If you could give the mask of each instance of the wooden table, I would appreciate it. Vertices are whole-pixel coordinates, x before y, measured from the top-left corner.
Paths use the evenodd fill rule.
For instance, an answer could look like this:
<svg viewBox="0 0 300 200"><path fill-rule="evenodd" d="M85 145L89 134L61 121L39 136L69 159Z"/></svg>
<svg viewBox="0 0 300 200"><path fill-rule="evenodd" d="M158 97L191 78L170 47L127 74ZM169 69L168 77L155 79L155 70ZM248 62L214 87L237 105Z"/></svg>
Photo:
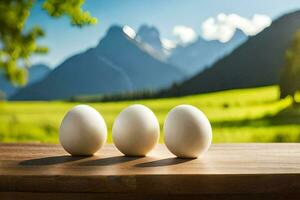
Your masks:
<svg viewBox="0 0 300 200"><path fill-rule="evenodd" d="M93 157L70 157L59 145L29 144L0 144L0 199L83 199L165 199L300 199L300 144L214 144L204 157L197 159L178 159L168 152L164 145L159 145L146 157L125 157L112 145L107 145L103 148Z"/></svg>

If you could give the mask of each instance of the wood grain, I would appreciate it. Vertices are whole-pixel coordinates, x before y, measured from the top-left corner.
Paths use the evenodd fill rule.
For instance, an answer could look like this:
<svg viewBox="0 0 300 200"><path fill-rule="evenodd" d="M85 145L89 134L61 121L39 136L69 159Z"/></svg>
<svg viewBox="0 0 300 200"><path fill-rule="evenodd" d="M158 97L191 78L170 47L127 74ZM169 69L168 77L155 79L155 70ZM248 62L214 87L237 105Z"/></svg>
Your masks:
<svg viewBox="0 0 300 200"><path fill-rule="evenodd" d="M126 200L130 199L131 200L139 199L144 200L229 200L227 199L234 200L270 200L268 199L275 200L299 200L299 197L289 194L213 194L191 195L181 195L165 194L161 195L153 194L137 194L117 193L119 194L113 193L32 193L28 192L26 193L22 192L14 193L0 193L1 200L14 200L18 199L25 200L32 200L36 199L43 200L58 200L56 199L71 200L77 199L86 200L112 200L110 199Z"/></svg>
<svg viewBox="0 0 300 200"><path fill-rule="evenodd" d="M202 199L198 197L207 197L204 199L223 199L227 196L238 199L242 196L253 199L265 199L267 195L273 199L296 198L300 197L300 144L214 144L202 158L194 159L178 159L168 152L164 145L159 145L146 157L125 157L112 145L107 145L92 157L70 157L59 145L31 144L0 144L0 199L9 199L6 197L16 197L21 196L25 199L26 195L34 197L43 194L45 198L57 193L57 197L62 196L62 199L73 199L73 193L78 193L78 198L83 194L89 194L92 199L100 196L104 199L129 199L125 197L133 197L145 199L183 199L187 196L191 199Z"/></svg>

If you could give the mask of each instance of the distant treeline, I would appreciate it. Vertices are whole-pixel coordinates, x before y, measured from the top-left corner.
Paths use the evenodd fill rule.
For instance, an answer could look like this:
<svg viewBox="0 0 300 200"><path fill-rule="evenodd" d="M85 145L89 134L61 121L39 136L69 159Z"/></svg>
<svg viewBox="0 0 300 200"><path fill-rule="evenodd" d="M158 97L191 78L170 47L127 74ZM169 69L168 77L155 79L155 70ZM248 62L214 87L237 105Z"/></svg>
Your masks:
<svg viewBox="0 0 300 200"><path fill-rule="evenodd" d="M158 91L152 90L144 90L140 91L126 92L111 94L100 95L86 96L76 96L69 99L68 101L75 102L113 102L131 100L151 99L160 98L166 98L176 96L182 96L186 94L182 93L182 95L177 89L179 85L178 83L174 83L171 87L163 89Z"/></svg>
<svg viewBox="0 0 300 200"><path fill-rule="evenodd" d="M79 96L70 98L70 101L73 102L113 102L131 100L149 99L156 98L158 93L150 90L143 90L145 91L140 91L124 93L120 93L104 95L86 96Z"/></svg>

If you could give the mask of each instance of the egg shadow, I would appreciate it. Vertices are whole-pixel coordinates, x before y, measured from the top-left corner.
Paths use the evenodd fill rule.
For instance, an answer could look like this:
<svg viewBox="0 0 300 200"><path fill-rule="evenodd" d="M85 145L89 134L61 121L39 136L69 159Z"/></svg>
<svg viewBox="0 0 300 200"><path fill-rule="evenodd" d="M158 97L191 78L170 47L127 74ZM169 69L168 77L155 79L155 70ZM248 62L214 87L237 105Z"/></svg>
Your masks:
<svg viewBox="0 0 300 200"><path fill-rule="evenodd" d="M172 157L174 158L169 158L158 160L153 161L149 162L141 163L135 165L135 167L139 167L143 168L148 167L157 167L168 166L175 165L191 161L191 160L195 160L193 159L180 158Z"/></svg>
<svg viewBox="0 0 300 200"><path fill-rule="evenodd" d="M87 157L85 156L76 156L62 155L64 156L59 156L47 157L35 159L25 160L20 162L19 165L26 166L37 166L52 165L64 163L75 161L79 160L84 159Z"/></svg>
<svg viewBox="0 0 300 200"><path fill-rule="evenodd" d="M78 165L85 166L106 166L118 164L127 162L143 158L144 157L134 157L120 156L116 156L114 157L110 157L97 159L93 160L89 160L82 162L78 163Z"/></svg>

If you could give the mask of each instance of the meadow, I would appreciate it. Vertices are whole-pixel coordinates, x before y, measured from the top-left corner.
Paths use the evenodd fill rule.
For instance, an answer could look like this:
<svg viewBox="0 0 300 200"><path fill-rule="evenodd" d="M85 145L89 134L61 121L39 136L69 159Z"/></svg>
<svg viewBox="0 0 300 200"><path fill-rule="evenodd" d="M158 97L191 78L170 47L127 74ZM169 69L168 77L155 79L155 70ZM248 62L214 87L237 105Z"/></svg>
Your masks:
<svg viewBox="0 0 300 200"><path fill-rule="evenodd" d="M167 113L172 107L181 104L190 104L195 106L202 110L208 117L212 124L213 130L213 143L260 142L296 142L300 141L300 113L298 109L292 108L290 99L278 100L278 86L268 86L259 88L231 90L227 91L174 98L131 101L98 103L88 103L101 113L107 123L109 135L108 142L112 142L111 135L111 128L114 120L120 111L129 105L137 103L145 105L152 109L158 118L162 130L163 123ZM29 142L58 143L58 131L61 120L67 111L74 106L81 103L56 101L50 102L5 102L0 102L0 142ZM161 143L163 134L161 130Z"/></svg>

